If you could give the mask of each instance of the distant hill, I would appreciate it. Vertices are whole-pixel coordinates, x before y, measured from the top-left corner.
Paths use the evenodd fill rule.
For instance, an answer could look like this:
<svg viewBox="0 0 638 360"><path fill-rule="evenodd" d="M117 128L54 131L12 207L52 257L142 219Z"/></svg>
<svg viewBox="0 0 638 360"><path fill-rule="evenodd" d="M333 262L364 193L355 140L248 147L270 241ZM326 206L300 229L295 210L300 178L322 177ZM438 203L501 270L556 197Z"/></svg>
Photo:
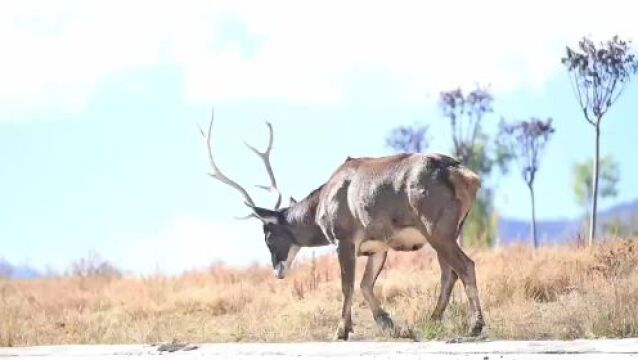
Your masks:
<svg viewBox="0 0 638 360"><path fill-rule="evenodd" d="M13 265L4 259L0 258L0 277L8 277L16 279L29 279L39 277L42 275L40 272L28 266L24 265Z"/></svg>
<svg viewBox="0 0 638 360"><path fill-rule="evenodd" d="M575 239L578 235L581 224L581 219L561 219L537 221L537 232L540 244L553 244L565 242ZM529 219L522 220L514 219L502 218L499 223L500 244L507 244L517 242L524 242L529 241L530 237ZM622 221L627 222L638 215L638 199L633 201L619 204L599 213L598 217L599 219L598 223L599 227L606 222L615 219Z"/></svg>

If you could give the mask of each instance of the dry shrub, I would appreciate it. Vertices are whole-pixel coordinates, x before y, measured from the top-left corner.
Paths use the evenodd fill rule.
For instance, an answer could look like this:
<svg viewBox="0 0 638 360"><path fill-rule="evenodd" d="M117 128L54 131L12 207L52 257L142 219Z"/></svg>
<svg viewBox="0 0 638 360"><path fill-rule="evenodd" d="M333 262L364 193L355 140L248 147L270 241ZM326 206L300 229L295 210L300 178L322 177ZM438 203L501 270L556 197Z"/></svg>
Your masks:
<svg viewBox="0 0 638 360"><path fill-rule="evenodd" d="M70 269L70 275L83 278L96 278L96 277L109 279L116 278L120 278L123 273L108 261L103 259L98 255L94 253L90 253L87 257L81 258L72 263Z"/></svg>
<svg viewBox="0 0 638 360"><path fill-rule="evenodd" d="M558 258L550 256L546 256L541 258L536 257L522 275L520 285L525 296L535 301L542 302L549 302L556 301L559 295L565 294L575 289L574 282L574 275L569 271L578 265L567 261L563 258Z"/></svg>
<svg viewBox="0 0 638 360"><path fill-rule="evenodd" d="M630 273L635 270L638 265L638 251L635 240L627 239L607 242L597 245L594 251L594 257L595 263L590 266L591 271L598 273L604 277L610 279L626 276Z"/></svg>
<svg viewBox="0 0 638 360"><path fill-rule="evenodd" d="M319 285L322 280L318 267L319 266L316 258L314 253L308 264L301 264L301 269L297 269L296 275L293 275L293 293L297 299L303 299L307 293L311 293L318 289Z"/></svg>
<svg viewBox="0 0 638 360"><path fill-rule="evenodd" d="M194 272L174 277L158 275L143 277L70 276L49 279L19 280L0 279L0 346L76 343L143 343L178 340L191 342L222 341L299 341L332 339L339 320L342 299L338 261L334 255L311 258L296 265L285 280L275 280L269 267L255 266L238 269L215 263L207 272ZM535 249L519 245L490 250L465 249L476 263L479 291L487 323L486 333L489 337L521 339L540 338L558 339L638 336L638 258L635 240L614 240L589 248L565 246ZM468 304L460 280L456 285L442 323L429 322L429 317L440 291L438 262L431 248L413 253L391 253L375 290L384 307L398 322L422 329L425 338L436 339L465 335L469 324ZM365 264L360 258L357 265L357 282L353 313L356 337L379 338L383 335L378 331L358 286Z"/></svg>

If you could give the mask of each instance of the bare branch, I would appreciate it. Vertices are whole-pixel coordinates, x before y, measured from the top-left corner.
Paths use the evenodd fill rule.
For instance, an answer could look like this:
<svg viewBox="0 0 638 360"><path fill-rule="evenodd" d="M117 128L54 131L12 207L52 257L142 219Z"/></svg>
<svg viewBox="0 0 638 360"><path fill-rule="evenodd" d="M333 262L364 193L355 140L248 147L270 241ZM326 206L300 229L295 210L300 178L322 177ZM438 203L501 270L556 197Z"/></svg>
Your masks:
<svg viewBox="0 0 638 360"><path fill-rule="evenodd" d="M578 83L578 79L576 74L572 74L574 75L570 75L570 83L578 101L581 109L583 113L585 120L593 126L596 126L594 122L590 119L588 111L588 103L589 103L587 95L583 96L581 92L580 87ZM587 103L584 102L583 98L587 99ZM584 93L587 93L586 89Z"/></svg>
<svg viewBox="0 0 638 360"><path fill-rule="evenodd" d="M480 112L475 113L476 118L473 124L473 128L470 139L469 140L470 148L473 151L478 133L480 122L482 117Z"/></svg>
<svg viewBox="0 0 638 360"><path fill-rule="evenodd" d="M615 86L618 86L618 81L615 81L612 88L610 92L609 102L609 106L613 105L617 100L623 92L625 88L626 82L622 81L620 81L618 89L614 97L614 95Z"/></svg>

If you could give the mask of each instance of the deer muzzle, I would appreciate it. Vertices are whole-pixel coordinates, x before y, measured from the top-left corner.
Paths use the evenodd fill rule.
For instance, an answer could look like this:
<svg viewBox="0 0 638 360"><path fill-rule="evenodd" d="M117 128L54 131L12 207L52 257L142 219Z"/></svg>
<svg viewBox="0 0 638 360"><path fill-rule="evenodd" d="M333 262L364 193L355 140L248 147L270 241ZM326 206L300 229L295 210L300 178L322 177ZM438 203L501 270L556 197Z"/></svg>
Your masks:
<svg viewBox="0 0 638 360"><path fill-rule="evenodd" d="M284 279L288 270L285 261L282 261L277 264L273 270L273 272L274 276L278 279Z"/></svg>

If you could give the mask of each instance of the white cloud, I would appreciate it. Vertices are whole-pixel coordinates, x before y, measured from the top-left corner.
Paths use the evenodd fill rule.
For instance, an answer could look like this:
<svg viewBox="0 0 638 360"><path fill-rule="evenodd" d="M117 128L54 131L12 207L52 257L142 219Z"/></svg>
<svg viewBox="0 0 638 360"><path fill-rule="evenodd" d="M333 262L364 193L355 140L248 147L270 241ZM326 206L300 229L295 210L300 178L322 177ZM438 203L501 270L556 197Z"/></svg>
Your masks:
<svg viewBox="0 0 638 360"><path fill-rule="evenodd" d="M168 223L165 227L158 229L157 233L128 239L114 239L113 244L109 249L100 249L99 253L114 263L119 267L139 273L152 273L156 271L169 274L174 274L193 269L203 269L215 262L221 260L228 265L246 265L253 261L264 263L269 261L270 257L267 247L264 243L260 225L256 223L250 224L249 220L232 222L204 219L191 216L178 216Z"/></svg>
<svg viewBox="0 0 638 360"><path fill-rule="evenodd" d="M165 50L193 40L203 42L214 35L214 27L210 24L205 27L197 25L216 22L213 10L198 20L203 14L196 12L196 2L185 8L171 8L152 1L68 2L15 1L0 3L0 46L2 53L0 60L0 104L15 108L29 109L43 105L46 110L71 111L82 110L98 85L114 74L150 67L171 61Z"/></svg>
<svg viewBox="0 0 638 360"><path fill-rule="evenodd" d="M114 74L164 64L177 64L183 73L186 97L194 101L214 101L256 98L301 103L331 103L343 101L353 89L348 82L362 74L379 74L399 85L390 94L394 100L421 101L426 94L461 84L491 83L496 91L510 91L523 87L541 89L560 68L558 60L565 44L587 34L607 36L616 32L636 39L638 32L638 23L633 20L633 13L622 1L582 1L577 4L552 1L516 2L495 0L442 2L400 1L389 3L327 1L315 3L288 0L264 2L224 2L190 1L171 6L151 1L72 2L60 3L17 1L0 3L0 47L4 50L0 62L0 103L27 110L41 105L48 110L81 110L99 85ZM235 38L223 25L230 25L242 32Z"/></svg>

